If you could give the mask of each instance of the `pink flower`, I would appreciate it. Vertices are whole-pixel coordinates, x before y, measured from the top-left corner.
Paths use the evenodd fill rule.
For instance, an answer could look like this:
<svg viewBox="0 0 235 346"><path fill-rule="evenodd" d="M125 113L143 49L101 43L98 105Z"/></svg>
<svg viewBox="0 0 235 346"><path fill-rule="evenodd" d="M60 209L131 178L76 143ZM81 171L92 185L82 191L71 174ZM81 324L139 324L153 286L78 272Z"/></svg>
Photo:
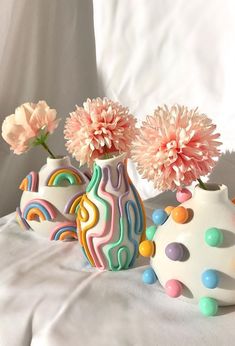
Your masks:
<svg viewBox="0 0 235 346"><path fill-rule="evenodd" d="M68 150L80 163L80 165L87 163L89 167L91 167L95 158L102 156L107 153L120 152L125 152L129 153L131 142L136 137L135 119L129 112L128 108L124 107L118 103L106 98L102 99L98 98L93 100L88 99L84 102L83 107L76 106L76 110L70 114L70 118L67 118L64 133L67 140L66 146Z"/></svg>
<svg viewBox="0 0 235 346"><path fill-rule="evenodd" d="M58 125L59 121L56 117L56 110L49 107L45 101L40 101L36 104L32 103L25 103L20 106L15 110L15 114L6 117L2 125L2 136L6 142L10 145L10 149L14 151L15 154L21 154L29 149L34 140L40 135L42 130L46 133L53 133L55 129Z"/></svg>
<svg viewBox="0 0 235 346"><path fill-rule="evenodd" d="M132 157L137 164L137 169L143 177L154 182L154 187L161 191L168 190L174 190L189 185L195 180L210 173L215 164L215 160L219 157L220 153L218 147L221 143L216 140L220 135L214 132L216 127L206 115L198 113L197 109L191 110L184 106L175 105L168 109L167 106L157 108L154 112L154 116L148 116L140 129L136 140L133 144Z"/></svg>

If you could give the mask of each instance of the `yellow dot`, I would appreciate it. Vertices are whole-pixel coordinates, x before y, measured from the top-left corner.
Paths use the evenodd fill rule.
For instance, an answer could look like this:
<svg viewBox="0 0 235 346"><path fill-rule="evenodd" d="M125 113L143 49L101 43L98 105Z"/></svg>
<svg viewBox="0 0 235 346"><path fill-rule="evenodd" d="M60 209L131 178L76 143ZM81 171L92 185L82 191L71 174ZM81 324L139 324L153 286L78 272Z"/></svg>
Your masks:
<svg viewBox="0 0 235 346"><path fill-rule="evenodd" d="M183 224L184 223L187 221L189 215L188 214L188 210L182 206L180 206L175 208L174 208L172 212L172 215L173 219L175 222Z"/></svg>
<svg viewBox="0 0 235 346"><path fill-rule="evenodd" d="M144 257L149 257L153 256L154 252L154 245L153 241L149 240L144 240L146 241L141 242L139 246L139 250L140 254Z"/></svg>
<svg viewBox="0 0 235 346"><path fill-rule="evenodd" d="M167 206L165 209L166 213L169 215L170 215L172 211L175 207L173 206Z"/></svg>

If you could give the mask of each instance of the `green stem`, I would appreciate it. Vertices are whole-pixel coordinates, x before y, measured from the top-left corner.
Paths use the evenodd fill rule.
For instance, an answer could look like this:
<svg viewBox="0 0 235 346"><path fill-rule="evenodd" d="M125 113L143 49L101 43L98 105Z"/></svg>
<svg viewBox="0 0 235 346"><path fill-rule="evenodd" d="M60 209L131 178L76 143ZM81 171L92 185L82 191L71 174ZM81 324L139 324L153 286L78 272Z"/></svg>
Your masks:
<svg viewBox="0 0 235 346"><path fill-rule="evenodd" d="M104 158L105 159L109 159L113 157L113 154L111 153L104 153L103 159Z"/></svg>
<svg viewBox="0 0 235 346"><path fill-rule="evenodd" d="M49 148L45 142L41 142L40 144L42 145L45 150L49 153L51 158L55 159L56 157L55 156Z"/></svg>
<svg viewBox="0 0 235 346"><path fill-rule="evenodd" d="M200 178L196 179L198 180L200 188L205 189L203 190L208 190L206 186Z"/></svg>

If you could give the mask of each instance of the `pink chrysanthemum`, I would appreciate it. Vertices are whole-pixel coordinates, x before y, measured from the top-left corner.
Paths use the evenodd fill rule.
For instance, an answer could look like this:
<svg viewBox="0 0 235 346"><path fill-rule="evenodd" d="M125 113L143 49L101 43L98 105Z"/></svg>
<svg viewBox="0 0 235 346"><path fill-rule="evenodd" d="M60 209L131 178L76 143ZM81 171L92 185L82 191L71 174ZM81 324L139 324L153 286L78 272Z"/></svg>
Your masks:
<svg viewBox="0 0 235 346"><path fill-rule="evenodd" d="M169 110L166 106L156 108L153 116L148 116L140 129L136 140L133 144L132 155L133 160L137 163L137 168L141 175L154 183L154 187L162 191L179 189L184 186L190 185L193 181L208 174L213 168L220 153L218 147L221 143L216 140L220 135L214 132L216 127L208 117L204 114L199 114L197 110L190 110L184 106L174 105Z"/></svg>
<svg viewBox="0 0 235 346"><path fill-rule="evenodd" d="M25 152L31 148L32 144L37 138L41 136L42 131L49 134L53 133L57 127L60 121L56 117L56 110L51 108L47 105L46 101L40 101L37 103L31 103L27 102L16 108L15 113L6 117L2 125L2 136L6 142L10 145L10 148L14 153L19 155Z"/></svg>
<svg viewBox="0 0 235 346"><path fill-rule="evenodd" d="M67 149L80 163L80 165L87 163L89 167L91 167L95 158L101 157L105 154L117 152L126 152L129 154L131 143L135 138L136 134L136 130L135 126L136 120L129 112L128 108L124 107L118 103L106 98L102 99L98 98L93 100L88 99L83 103L83 107L76 106L76 110L70 114L70 116L66 121L64 134L67 141L66 145Z"/></svg>

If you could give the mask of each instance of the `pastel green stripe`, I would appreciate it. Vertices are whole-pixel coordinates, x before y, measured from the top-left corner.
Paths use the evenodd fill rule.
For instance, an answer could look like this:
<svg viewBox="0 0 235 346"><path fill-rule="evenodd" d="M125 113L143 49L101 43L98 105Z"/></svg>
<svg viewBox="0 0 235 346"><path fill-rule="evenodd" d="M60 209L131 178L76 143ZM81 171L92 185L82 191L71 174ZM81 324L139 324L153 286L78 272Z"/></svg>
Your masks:
<svg viewBox="0 0 235 346"><path fill-rule="evenodd" d="M62 173L58 174L55 178L53 182L53 185L59 185L61 181L67 180L72 185L78 184L77 183L77 181L73 175L66 173Z"/></svg>
<svg viewBox="0 0 235 346"><path fill-rule="evenodd" d="M96 170L97 165L94 163L93 168L93 172L92 177L87 187L86 192L90 192L94 185L95 185L97 177Z"/></svg>
<svg viewBox="0 0 235 346"><path fill-rule="evenodd" d="M118 251L118 266L115 266L113 262L113 258L112 257L111 252L114 248L118 247L122 244L124 236L124 218L122 217L120 217L120 237L118 241L107 246L107 256L109 264L110 269L114 271L117 271L123 269L127 269L129 266L131 259L129 248L125 246L122 246ZM126 251L127 255L127 257L125 263L122 263L122 257L121 255L123 251Z"/></svg>
<svg viewBox="0 0 235 346"><path fill-rule="evenodd" d="M91 181L88 187L89 187L89 192L87 187L87 190L89 193L90 191L94 199L98 200L104 207L104 217L105 221L107 221L109 217L109 205L105 200L98 196L98 188L102 177L101 168L95 164L94 165L94 169L93 176ZM90 184L91 184L91 188L90 185ZM93 178L94 176L94 180ZM92 185L91 183L92 182Z"/></svg>

